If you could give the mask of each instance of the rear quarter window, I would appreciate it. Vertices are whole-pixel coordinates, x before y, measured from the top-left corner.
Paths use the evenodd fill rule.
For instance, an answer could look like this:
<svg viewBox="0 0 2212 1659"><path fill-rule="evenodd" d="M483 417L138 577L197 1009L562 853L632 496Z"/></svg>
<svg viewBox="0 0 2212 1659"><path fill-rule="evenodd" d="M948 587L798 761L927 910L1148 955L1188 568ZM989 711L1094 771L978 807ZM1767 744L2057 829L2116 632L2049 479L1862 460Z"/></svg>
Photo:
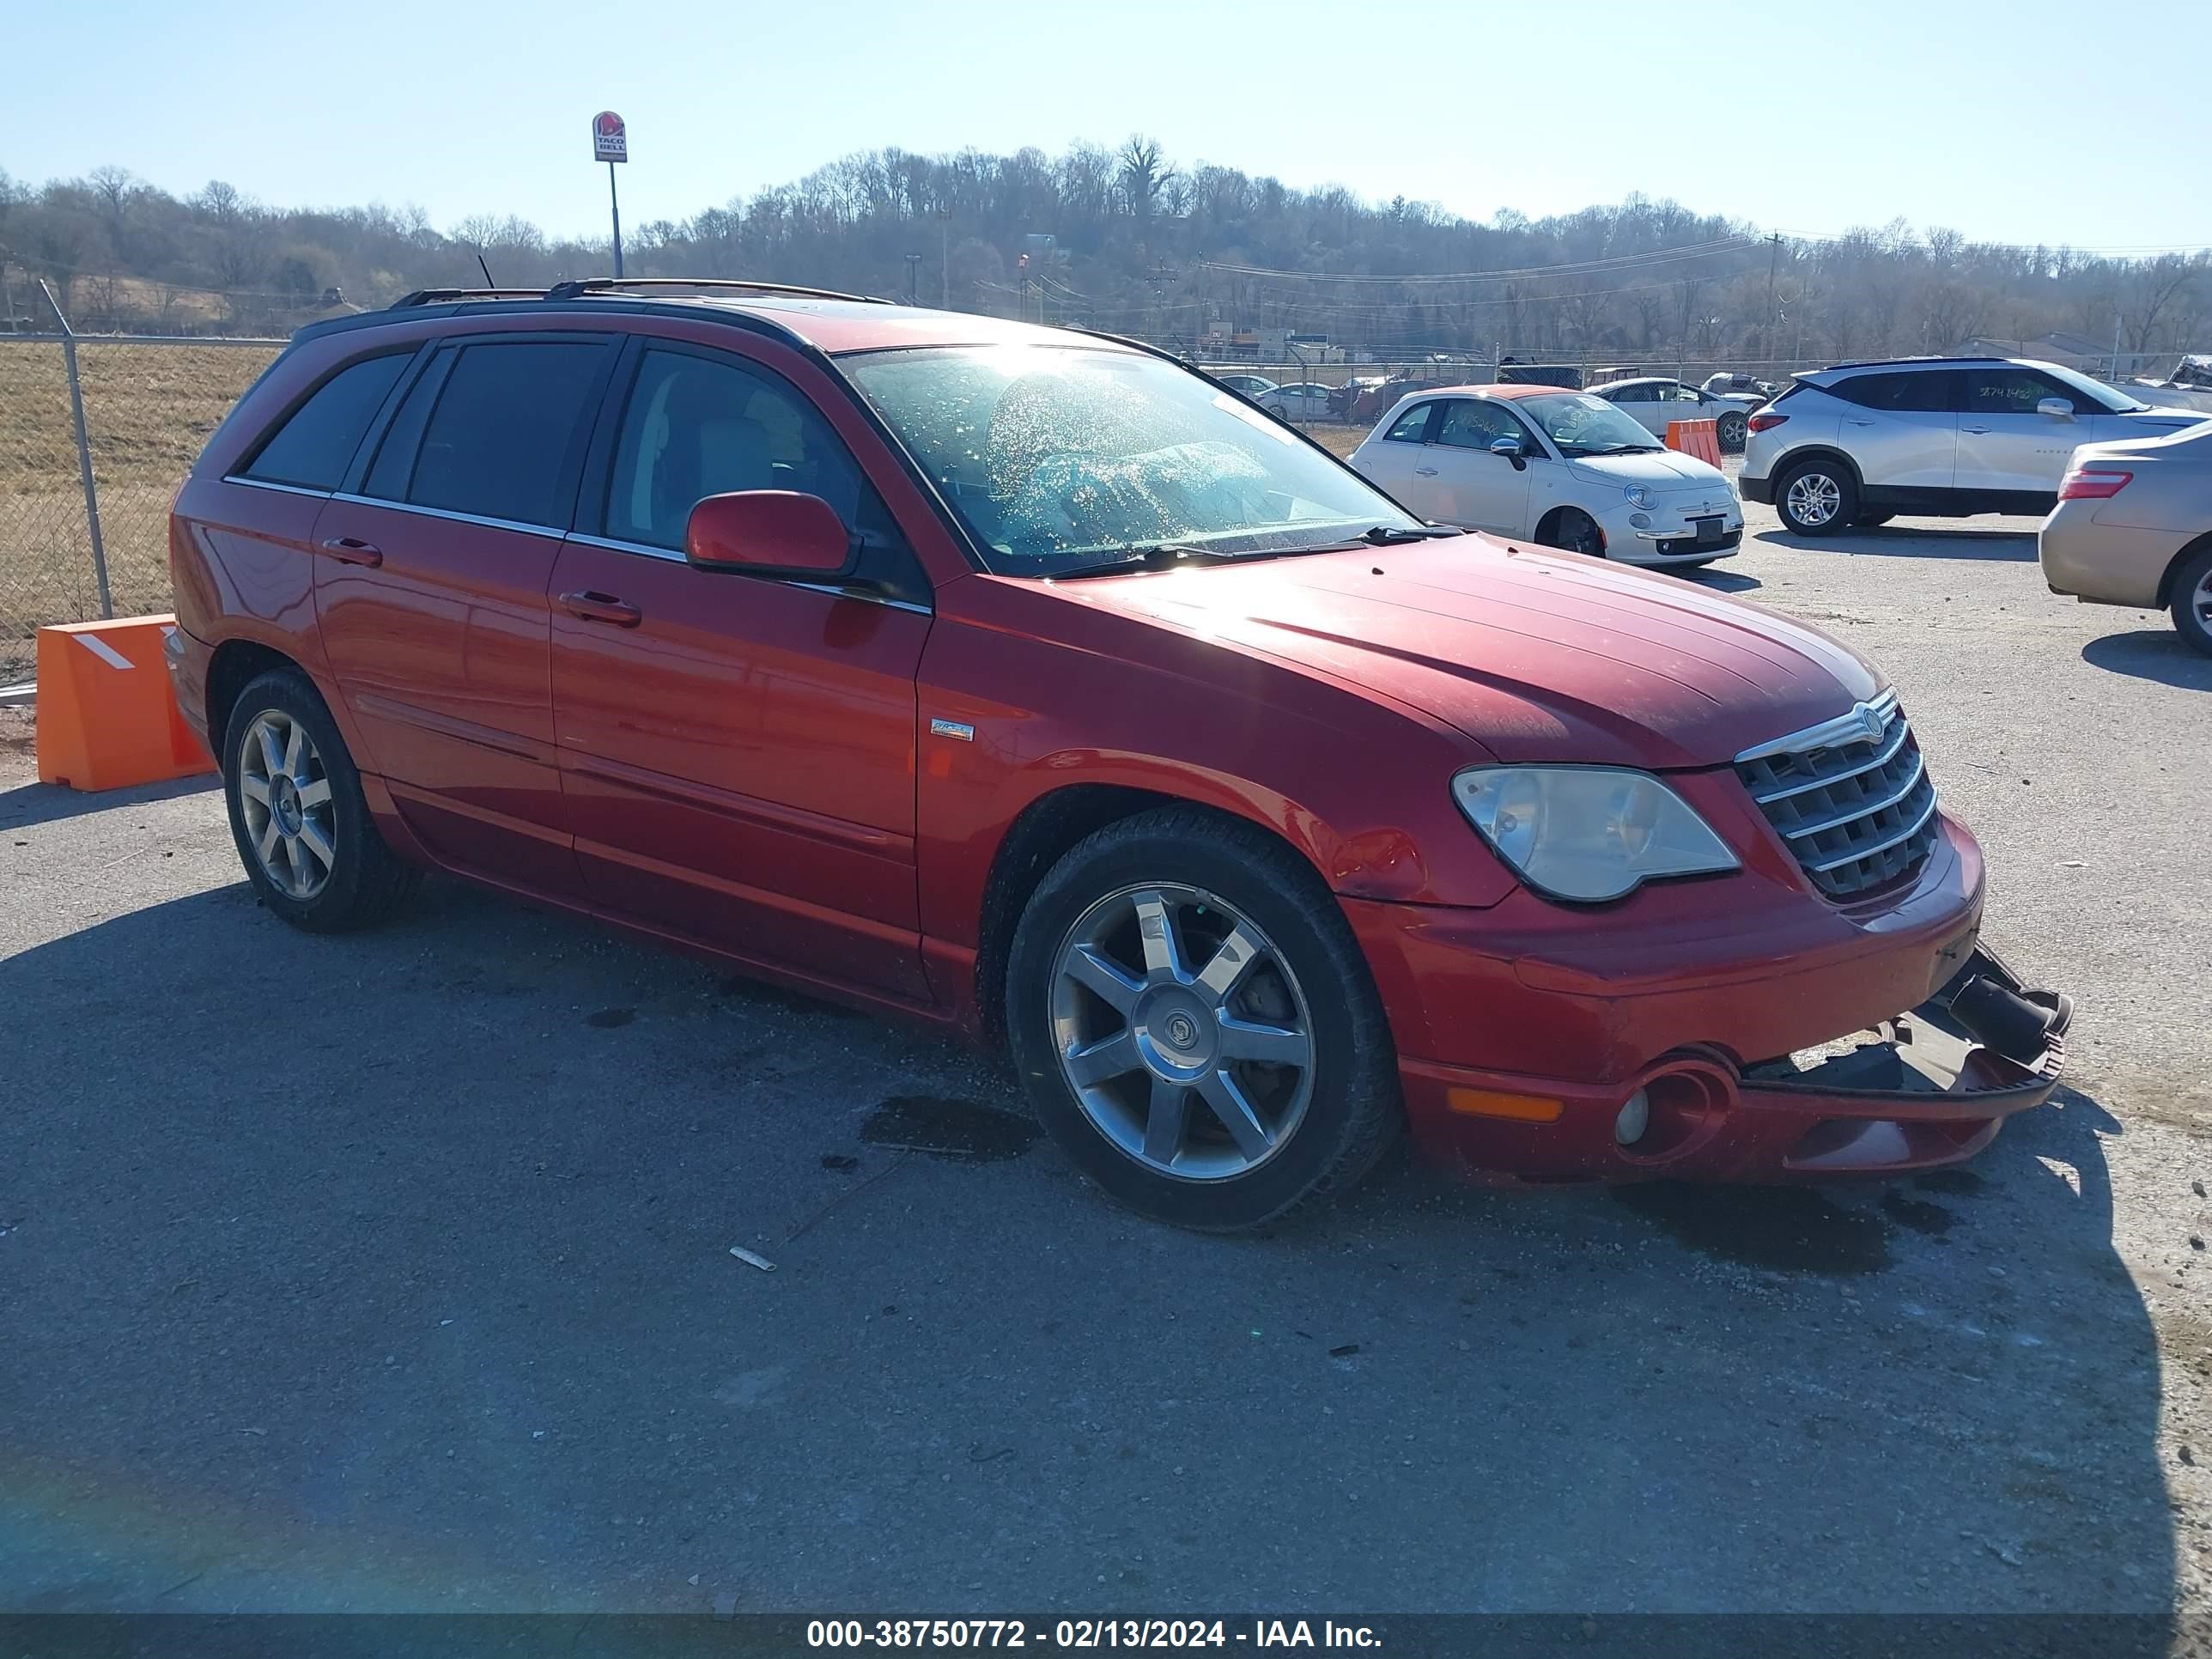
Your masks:
<svg viewBox="0 0 2212 1659"><path fill-rule="evenodd" d="M349 364L328 379L264 439L239 476L258 481L324 491L335 490L343 478L355 453L412 355L411 349L385 354Z"/></svg>

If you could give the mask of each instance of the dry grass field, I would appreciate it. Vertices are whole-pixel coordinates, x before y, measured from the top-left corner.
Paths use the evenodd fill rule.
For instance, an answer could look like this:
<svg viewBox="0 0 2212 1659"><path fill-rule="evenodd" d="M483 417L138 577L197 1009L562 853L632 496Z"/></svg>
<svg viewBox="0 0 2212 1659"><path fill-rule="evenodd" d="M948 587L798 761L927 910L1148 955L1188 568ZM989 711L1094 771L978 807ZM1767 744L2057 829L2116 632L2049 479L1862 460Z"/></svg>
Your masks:
<svg viewBox="0 0 2212 1659"><path fill-rule="evenodd" d="M166 555L166 510L179 481L228 407L276 354L275 344L157 344L87 338L77 348L113 600L118 616L163 610L170 602ZM52 342L0 339L0 681L14 678L27 665L37 625L96 617L98 605L61 348Z"/></svg>

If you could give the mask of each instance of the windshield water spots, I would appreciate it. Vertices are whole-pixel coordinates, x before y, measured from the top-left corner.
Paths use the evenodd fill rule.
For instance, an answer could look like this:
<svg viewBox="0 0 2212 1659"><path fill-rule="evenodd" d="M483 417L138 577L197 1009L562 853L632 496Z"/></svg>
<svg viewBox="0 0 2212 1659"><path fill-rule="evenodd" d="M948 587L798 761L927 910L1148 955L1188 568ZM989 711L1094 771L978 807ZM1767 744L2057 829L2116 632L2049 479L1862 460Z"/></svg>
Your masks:
<svg viewBox="0 0 2212 1659"><path fill-rule="evenodd" d="M925 468L999 572L1046 575L1132 550L1171 544L1235 555L1286 551L1342 540L1375 527L1415 532L1419 526L1354 474L1249 405L1174 364L1135 353L1045 345L874 352L844 359L842 366Z"/></svg>

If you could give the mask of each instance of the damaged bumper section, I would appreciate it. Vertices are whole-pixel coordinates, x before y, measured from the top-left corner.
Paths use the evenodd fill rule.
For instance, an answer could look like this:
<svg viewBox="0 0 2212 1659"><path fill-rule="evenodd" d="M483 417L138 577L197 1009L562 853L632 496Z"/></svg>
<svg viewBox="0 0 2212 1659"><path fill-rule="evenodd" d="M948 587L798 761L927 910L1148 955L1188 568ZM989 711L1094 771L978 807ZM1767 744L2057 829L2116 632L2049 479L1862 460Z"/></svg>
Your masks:
<svg viewBox="0 0 2212 1659"><path fill-rule="evenodd" d="M1720 1050L1686 1047L1663 1056L1632 1079L1610 1085L1575 1085L1409 1061L1403 1067L1418 1128L1472 1167L1536 1182L1672 1178L1776 1182L1910 1173L1969 1158L1994 1139L2006 1118L2045 1103L2057 1086L2072 1007L2065 996L2027 987L1992 954L1978 945L1955 975L1916 1009L1817 1051L1739 1066Z"/></svg>

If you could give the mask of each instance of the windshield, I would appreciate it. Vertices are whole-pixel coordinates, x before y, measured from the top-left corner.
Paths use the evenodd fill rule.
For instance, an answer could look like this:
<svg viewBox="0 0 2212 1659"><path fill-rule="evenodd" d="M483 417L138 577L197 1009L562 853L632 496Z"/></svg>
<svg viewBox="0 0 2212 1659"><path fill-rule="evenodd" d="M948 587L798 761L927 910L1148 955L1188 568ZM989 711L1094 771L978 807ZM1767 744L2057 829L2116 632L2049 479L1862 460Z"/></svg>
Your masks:
<svg viewBox="0 0 2212 1659"><path fill-rule="evenodd" d="M2055 364L2043 366L2047 374L2082 394L2097 408L2113 412L2147 410L2149 405L2071 369Z"/></svg>
<svg viewBox="0 0 2212 1659"><path fill-rule="evenodd" d="M925 469L1000 574L1047 575L1127 550L1170 544L1225 554L1261 554L1330 545L1376 529L1419 533L1421 526L1342 465L1249 404L1175 365L1143 355L1081 347L1014 346L879 351L844 357L840 364Z"/></svg>
<svg viewBox="0 0 2212 1659"><path fill-rule="evenodd" d="M1516 399L1516 406L1544 429L1563 454L1569 457L1660 449L1650 433L1611 403L1599 397L1580 393L1562 392Z"/></svg>

